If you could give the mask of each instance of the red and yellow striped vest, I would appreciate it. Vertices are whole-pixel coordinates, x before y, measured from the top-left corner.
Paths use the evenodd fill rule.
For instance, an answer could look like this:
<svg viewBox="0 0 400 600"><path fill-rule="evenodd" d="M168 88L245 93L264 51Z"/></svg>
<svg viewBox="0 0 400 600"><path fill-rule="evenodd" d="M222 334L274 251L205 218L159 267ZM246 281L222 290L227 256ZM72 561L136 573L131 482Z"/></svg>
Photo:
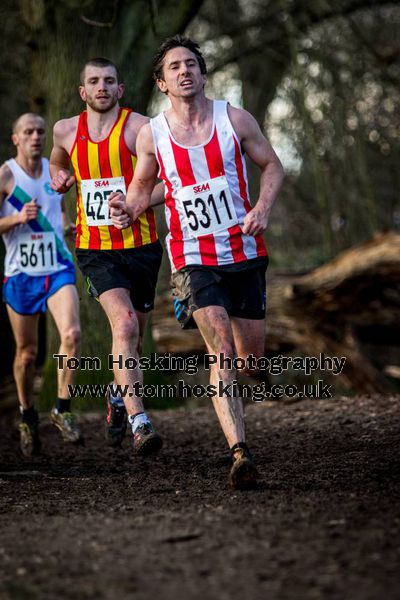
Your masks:
<svg viewBox="0 0 400 600"><path fill-rule="evenodd" d="M128 148L124 140L124 127L132 110L120 107L118 117L108 137L97 144L90 139L87 122L87 112L85 111L80 114L75 142L70 155L77 186L77 228L76 247L83 249L95 249L102 250L134 248L157 241L157 235L153 210L149 209L127 229L119 230L112 225L88 226L82 200L81 185L82 180L118 177L124 176L127 189L132 178L137 158Z"/></svg>

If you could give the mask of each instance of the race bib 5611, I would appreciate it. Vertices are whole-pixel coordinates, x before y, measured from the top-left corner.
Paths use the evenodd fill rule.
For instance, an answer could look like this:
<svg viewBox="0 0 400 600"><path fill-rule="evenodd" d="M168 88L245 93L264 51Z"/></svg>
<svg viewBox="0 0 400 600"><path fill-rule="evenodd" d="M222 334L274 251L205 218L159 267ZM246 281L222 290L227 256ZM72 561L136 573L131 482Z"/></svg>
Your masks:
<svg viewBox="0 0 400 600"><path fill-rule="evenodd" d="M81 185L82 200L86 217L87 225L92 226L112 225L112 221L109 214L108 199L112 192L120 192L126 195L126 190L124 177L119 177L98 179L82 180Z"/></svg>
<svg viewBox="0 0 400 600"><path fill-rule="evenodd" d="M47 274L54 272L58 269L55 235L53 232L34 232L30 233L22 233L18 235L17 243L18 245L18 260L19 270L29 275L34 275Z"/></svg>
<svg viewBox="0 0 400 600"><path fill-rule="evenodd" d="M186 226L190 237L195 238L227 229L238 223L238 221L226 176L222 176L198 183L192 186L186 186L176 193L177 207Z"/></svg>

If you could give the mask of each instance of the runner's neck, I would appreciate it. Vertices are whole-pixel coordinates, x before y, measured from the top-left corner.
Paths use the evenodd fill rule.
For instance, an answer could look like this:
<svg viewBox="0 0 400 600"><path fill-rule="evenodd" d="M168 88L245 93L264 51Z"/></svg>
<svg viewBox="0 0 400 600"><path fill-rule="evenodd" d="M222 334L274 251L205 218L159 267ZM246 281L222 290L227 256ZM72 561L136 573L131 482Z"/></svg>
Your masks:
<svg viewBox="0 0 400 600"><path fill-rule="evenodd" d="M21 154L20 154L14 159L18 165L27 175L33 179L39 179L42 174L42 157L34 158L28 158Z"/></svg>
<svg viewBox="0 0 400 600"><path fill-rule="evenodd" d="M100 113L87 106L87 123L89 135L92 141L96 142L100 142L108 137L118 117L120 109L118 102L111 110L105 113Z"/></svg>
<svg viewBox="0 0 400 600"><path fill-rule="evenodd" d="M178 142L187 145L194 145L201 144L210 137L213 126L213 101L203 96L197 97L185 100L185 102L172 102L172 107L164 113L167 122L173 136Z"/></svg>

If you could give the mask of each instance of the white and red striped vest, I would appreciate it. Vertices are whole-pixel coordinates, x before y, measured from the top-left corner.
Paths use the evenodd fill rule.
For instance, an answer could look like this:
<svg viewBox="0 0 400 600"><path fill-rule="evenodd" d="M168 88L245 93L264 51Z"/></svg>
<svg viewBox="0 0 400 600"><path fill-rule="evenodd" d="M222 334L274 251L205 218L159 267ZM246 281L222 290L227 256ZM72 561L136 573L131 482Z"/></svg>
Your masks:
<svg viewBox="0 0 400 600"><path fill-rule="evenodd" d="M242 233L241 227L246 213L251 210L245 162L237 136L228 117L227 102L213 100L213 124L211 136L204 144L193 146L182 146L173 137L163 112L150 120L159 168L159 176L164 182L166 190L165 197L165 213L169 232L166 239L167 248L173 272L191 265L223 266L268 255L262 236L249 236ZM221 201L221 219L216 212L216 202L204 191L213 187L212 179L225 177L233 203L234 211L231 204L226 208ZM222 229L214 226L214 232L194 237L192 231L188 225L187 217L191 223L198 222L207 225L212 218L222 224ZM224 227L223 210L231 217L231 212L236 212L234 225ZM186 201L186 215L182 208L181 192L184 188L183 194L186 199L192 194L194 198ZM197 207L197 211L198 220L193 211Z"/></svg>

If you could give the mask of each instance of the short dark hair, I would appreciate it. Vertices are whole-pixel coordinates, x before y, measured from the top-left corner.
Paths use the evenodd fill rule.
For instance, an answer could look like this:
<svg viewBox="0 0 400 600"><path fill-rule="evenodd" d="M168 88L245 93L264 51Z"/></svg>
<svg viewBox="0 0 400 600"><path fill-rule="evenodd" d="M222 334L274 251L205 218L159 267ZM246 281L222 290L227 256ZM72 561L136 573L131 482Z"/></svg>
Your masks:
<svg viewBox="0 0 400 600"><path fill-rule="evenodd" d="M181 35L176 35L165 40L159 48L153 59L153 76L156 81L162 78L163 72L163 64L165 56L172 48L183 47L191 51L196 57L202 74L207 74L207 69L205 61L198 44L189 38Z"/></svg>
<svg viewBox="0 0 400 600"><path fill-rule="evenodd" d="M117 66L110 60L106 58L102 57L98 57L89 60L85 63L81 71L80 75L80 79L81 85L84 85L84 80L86 67L91 66L103 68L111 66L115 69L118 83L121 83L121 75Z"/></svg>

